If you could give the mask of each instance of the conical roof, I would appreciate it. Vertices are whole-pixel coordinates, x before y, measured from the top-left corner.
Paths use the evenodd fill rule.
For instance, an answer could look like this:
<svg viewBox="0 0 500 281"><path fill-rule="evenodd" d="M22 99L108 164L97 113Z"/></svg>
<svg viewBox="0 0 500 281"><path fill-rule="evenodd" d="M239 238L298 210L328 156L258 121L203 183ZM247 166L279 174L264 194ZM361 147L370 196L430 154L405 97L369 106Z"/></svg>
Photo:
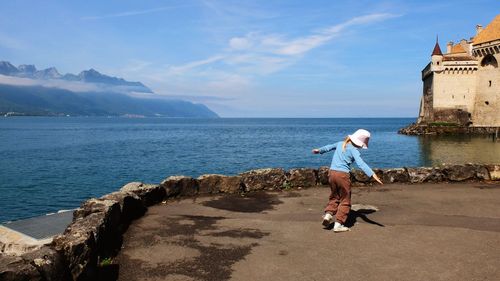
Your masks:
<svg viewBox="0 0 500 281"><path fill-rule="evenodd" d="M432 56L437 55L443 56L441 55L443 55L440 48L439 44L436 40L436 43L432 53Z"/></svg>
<svg viewBox="0 0 500 281"><path fill-rule="evenodd" d="M476 45L500 39L500 15L497 15L490 24L489 24L474 38L473 45Z"/></svg>

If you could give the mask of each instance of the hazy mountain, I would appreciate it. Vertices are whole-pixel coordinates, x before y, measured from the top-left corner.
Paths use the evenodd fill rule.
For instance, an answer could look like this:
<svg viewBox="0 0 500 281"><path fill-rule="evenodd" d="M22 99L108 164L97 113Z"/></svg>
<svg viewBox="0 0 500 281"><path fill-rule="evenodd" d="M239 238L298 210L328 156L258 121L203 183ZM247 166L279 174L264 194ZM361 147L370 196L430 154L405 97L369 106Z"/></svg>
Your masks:
<svg viewBox="0 0 500 281"><path fill-rule="evenodd" d="M17 68L10 63L5 61L0 61L0 74L5 75L10 75L8 76L15 75L19 72L18 68Z"/></svg>
<svg viewBox="0 0 500 281"><path fill-rule="evenodd" d="M20 73L18 73L18 76L26 77L30 77L34 76L34 75L37 70L35 66L33 65L23 65L25 64L21 65L17 68Z"/></svg>
<svg viewBox="0 0 500 281"><path fill-rule="evenodd" d="M38 71L34 65L21 65L17 67L6 61L0 61L0 74L10 76L35 79L51 80L50 79L69 81L75 81L113 86L119 86L130 87L129 91L139 92L152 93L151 89L150 89L140 82L133 82L127 81L121 78L114 77L99 73L99 72L93 69L82 71L77 75L69 73L64 75L60 74L55 67L52 67Z"/></svg>
<svg viewBox="0 0 500 281"><path fill-rule="evenodd" d="M173 100L146 98L136 98L124 94L109 92L110 93L98 92L73 92L68 90L38 86L21 86L0 84L0 113L5 114L9 112L21 113L27 115L34 115L53 116L60 115L83 116L119 116L130 115L158 117L191 117L216 118L219 116L204 105L180 100Z"/></svg>
<svg viewBox="0 0 500 281"><path fill-rule="evenodd" d="M150 89L140 82L131 82L123 79L102 74L93 69L82 71L77 75L69 73L61 75L54 66L40 71L33 65L24 64L17 67L6 61L0 61L0 113L5 114L9 112L14 112L25 115L116 116L128 115L137 116L193 117L219 117L215 113L202 104L196 104L185 101L168 99L154 94Z"/></svg>

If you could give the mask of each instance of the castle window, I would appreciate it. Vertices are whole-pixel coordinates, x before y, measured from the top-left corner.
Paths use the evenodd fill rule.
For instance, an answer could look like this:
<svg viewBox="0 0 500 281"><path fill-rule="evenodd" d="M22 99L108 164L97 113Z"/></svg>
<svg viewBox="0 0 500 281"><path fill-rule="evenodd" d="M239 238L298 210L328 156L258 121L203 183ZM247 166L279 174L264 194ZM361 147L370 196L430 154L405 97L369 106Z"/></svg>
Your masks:
<svg viewBox="0 0 500 281"><path fill-rule="evenodd" d="M454 99L454 95L452 95L452 99Z"/></svg>
<svg viewBox="0 0 500 281"><path fill-rule="evenodd" d="M481 66L484 67L490 67L497 68L498 66L498 65L497 61L493 55L489 54L490 55L486 55L481 62Z"/></svg>
<svg viewBox="0 0 500 281"><path fill-rule="evenodd" d="M489 101L485 101L485 104L488 105L489 105Z"/></svg>
<svg viewBox="0 0 500 281"><path fill-rule="evenodd" d="M437 66L438 65L441 63L437 62Z"/></svg>
<svg viewBox="0 0 500 281"><path fill-rule="evenodd" d="M492 83L491 79L490 81L489 79L489 87L491 87Z"/></svg>

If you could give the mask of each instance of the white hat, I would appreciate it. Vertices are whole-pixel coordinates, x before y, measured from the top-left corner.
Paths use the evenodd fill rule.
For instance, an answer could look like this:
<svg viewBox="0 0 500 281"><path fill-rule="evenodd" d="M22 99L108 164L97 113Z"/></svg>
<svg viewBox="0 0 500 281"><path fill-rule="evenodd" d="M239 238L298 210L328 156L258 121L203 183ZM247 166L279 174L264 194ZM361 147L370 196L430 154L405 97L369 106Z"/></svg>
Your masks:
<svg viewBox="0 0 500 281"><path fill-rule="evenodd" d="M371 135L369 134L371 133L366 130L362 129L358 129L354 134L348 136L353 143L357 146L362 147L360 148L367 149L368 147L368 143Z"/></svg>

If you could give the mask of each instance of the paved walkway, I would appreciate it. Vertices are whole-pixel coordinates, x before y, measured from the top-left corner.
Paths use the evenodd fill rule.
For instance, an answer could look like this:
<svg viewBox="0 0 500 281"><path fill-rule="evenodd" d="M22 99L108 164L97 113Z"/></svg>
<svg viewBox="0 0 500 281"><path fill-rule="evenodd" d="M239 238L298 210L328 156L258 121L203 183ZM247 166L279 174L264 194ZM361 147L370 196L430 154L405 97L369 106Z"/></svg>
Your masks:
<svg viewBox="0 0 500 281"><path fill-rule="evenodd" d="M321 226L321 213L329 192L328 188L313 188L305 190L254 194L247 197L238 196L189 199L151 207L145 217L131 225L125 237L123 249L117 259L120 265L120 280L408 280L500 280L500 183L468 183L461 184L387 185L353 190L353 209L349 221L352 231L345 233L336 233Z"/></svg>

